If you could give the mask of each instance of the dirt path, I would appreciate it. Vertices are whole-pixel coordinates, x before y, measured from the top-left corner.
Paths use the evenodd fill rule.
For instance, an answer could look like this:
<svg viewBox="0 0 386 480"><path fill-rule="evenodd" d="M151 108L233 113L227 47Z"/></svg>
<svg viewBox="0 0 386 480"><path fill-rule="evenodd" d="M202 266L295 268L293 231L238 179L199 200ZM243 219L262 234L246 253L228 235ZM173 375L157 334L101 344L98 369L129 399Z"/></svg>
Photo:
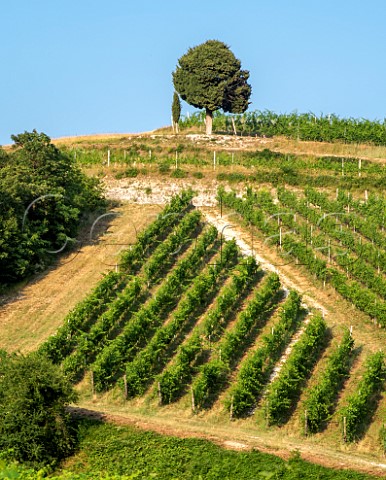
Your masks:
<svg viewBox="0 0 386 480"><path fill-rule="evenodd" d="M380 462L347 452L330 449L316 445L314 446L283 438L283 441L278 443L277 439L271 440L268 435L252 435L242 431L236 427L232 429L232 433L227 429L217 426L211 426L209 433L207 424L196 422L192 423L179 419L177 423L175 420L130 414L114 414L94 409L88 405L84 407L70 407L70 412L75 416L91 418L123 426L131 426L165 435L176 436L180 438L200 438L211 441L222 447L234 450L248 450L257 449L262 452L276 455L284 459L288 459L293 451L299 451L303 459L326 467L340 469L353 469L364 473L386 477L386 463Z"/></svg>

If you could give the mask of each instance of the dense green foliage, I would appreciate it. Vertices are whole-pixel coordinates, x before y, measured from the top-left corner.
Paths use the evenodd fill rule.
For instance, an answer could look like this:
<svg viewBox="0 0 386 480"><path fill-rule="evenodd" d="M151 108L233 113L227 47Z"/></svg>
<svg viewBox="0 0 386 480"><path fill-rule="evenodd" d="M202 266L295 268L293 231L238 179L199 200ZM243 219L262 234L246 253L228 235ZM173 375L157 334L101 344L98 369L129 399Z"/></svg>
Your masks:
<svg viewBox="0 0 386 480"><path fill-rule="evenodd" d="M251 92L251 88L247 81L249 77L249 72L241 69L241 63L224 43L216 40L210 40L206 42L188 50L188 52L179 59L177 67L173 74L174 87L184 101L198 108L205 108L207 115L212 116L212 112L222 108L224 112L242 113L247 109Z"/></svg>
<svg viewBox="0 0 386 480"><path fill-rule="evenodd" d="M85 176L69 156L56 148L45 134L34 131L30 133L26 132L12 137L15 143L14 149L8 154L2 151L0 159L0 287L22 279L42 269L56 257L54 256L73 243L82 215L87 212L94 211L103 205L97 182Z"/></svg>
<svg viewBox="0 0 386 480"><path fill-rule="evenodd" d="M32 354L28 356L7 356L3 354L0 359L0 449L6 457L22 462L37 465L55 462L69 455L75 446L76 433L69 416L64 407L74 401L76 397L71 385L63 376L59 369L42 356L37 354Z"/></svg>

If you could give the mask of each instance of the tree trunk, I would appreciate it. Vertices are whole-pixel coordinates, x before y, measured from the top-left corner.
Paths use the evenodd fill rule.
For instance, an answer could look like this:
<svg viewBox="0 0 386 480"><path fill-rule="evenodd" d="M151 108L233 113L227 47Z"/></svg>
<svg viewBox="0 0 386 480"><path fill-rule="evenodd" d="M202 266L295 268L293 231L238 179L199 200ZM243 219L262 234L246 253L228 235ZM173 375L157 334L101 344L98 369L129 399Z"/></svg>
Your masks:
<svg viewBox="0 0 386 480"><path fill-rule="evenodd" d="M212 133L213 112L208 109L206 109L206 133L207 135L211 135Z"/></svg>
<svg viewBox="0 0 386 480"><path fill-rule="evenodd" d="M237 135L237 132L235 122L233 115L231 118L233 130L234 131L234 135Z"/></svg>

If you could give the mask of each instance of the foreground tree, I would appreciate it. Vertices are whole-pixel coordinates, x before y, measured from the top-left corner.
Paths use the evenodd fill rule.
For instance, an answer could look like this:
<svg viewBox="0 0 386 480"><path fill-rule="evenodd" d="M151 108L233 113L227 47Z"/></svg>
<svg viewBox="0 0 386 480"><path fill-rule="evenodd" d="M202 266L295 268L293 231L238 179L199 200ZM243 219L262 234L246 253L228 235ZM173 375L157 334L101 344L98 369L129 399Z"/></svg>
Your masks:
<svg viewBox="0 0 386 480"><path fill-rule="evenodd" d="M11 136L15 143L14 148L8 152L0 151L0 291L13 283L43 270L46 266L57 259L57 254L74 244L79 226L89 213L104 208L105 204L98 181L86 176L68 153L60 151L44 133L34 131Z"/></svg>
<svg viewBox="0 0 386 480"><path fill-rule="evenodd" d="M75 445L76 433L68 413L65 410L65 406L76 399L76 395L71 385L63 376L60 370L41 355L33 354L26 356L8 356L0 350L0 449L10 459L37 466L58 461L71 453Z"/></svg>
<svg viewBox="0 0 386 480"><path fill-rule="evenodd" d="M175 89L184 101L197 108L204 108L206 112L206 133L210 135L212 131L213 112L222 108L223 112L238 113L244 113L248 107L252 88L247 82L249 75L248 70L241 70L241 63L224 43L216 40L210 40L202 44L188 50L188 52L179 59L176 69L173 73L173 80Z"/></svg>

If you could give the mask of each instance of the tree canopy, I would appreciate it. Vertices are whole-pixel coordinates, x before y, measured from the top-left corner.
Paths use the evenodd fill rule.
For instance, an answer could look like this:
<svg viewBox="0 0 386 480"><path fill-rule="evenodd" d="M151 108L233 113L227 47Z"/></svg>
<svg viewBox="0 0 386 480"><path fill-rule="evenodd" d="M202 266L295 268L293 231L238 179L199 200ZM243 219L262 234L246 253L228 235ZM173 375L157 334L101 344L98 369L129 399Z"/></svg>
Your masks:
<svg viewBox="0 0 386 480"><path fill-rule="evenodd" d="M0 450L10 459L33 465L40 465L55 462L62 459L72 452L75 445L77 434L69 415L65 410L65 406L76 399L76 395L71 385L62 374L59 367L55 366L43 356L33 353L28 356L16 355L7 355L4 351L0 351Z"/></svg>
<svg viewBox="0 0 386 480"><path fill-rule="evenodd" d="M33 131L11 136L15 143L13 150L9 153L0 149L0 288L43 269L54 257L55 253L72 244L83 213L93 211L104 204L96 181L86 177L76 165L70 156L54 146L47 135Z"/></svg>
<svg viewBox="0 0 386 480"><path fill-rule="evenodd" d="M214 111L221 109L225 112L236 113L243 113L248 108L251 91L251 87L248 83L249 74L248 70L241 70L241 62L234 55L226 44L217 40L210 40L191 49L178 60L178 64L173 74L174 87L183 100L197 108L204 108L206 112L206 132L211 135L212 129L212 115Z"/></svg>

